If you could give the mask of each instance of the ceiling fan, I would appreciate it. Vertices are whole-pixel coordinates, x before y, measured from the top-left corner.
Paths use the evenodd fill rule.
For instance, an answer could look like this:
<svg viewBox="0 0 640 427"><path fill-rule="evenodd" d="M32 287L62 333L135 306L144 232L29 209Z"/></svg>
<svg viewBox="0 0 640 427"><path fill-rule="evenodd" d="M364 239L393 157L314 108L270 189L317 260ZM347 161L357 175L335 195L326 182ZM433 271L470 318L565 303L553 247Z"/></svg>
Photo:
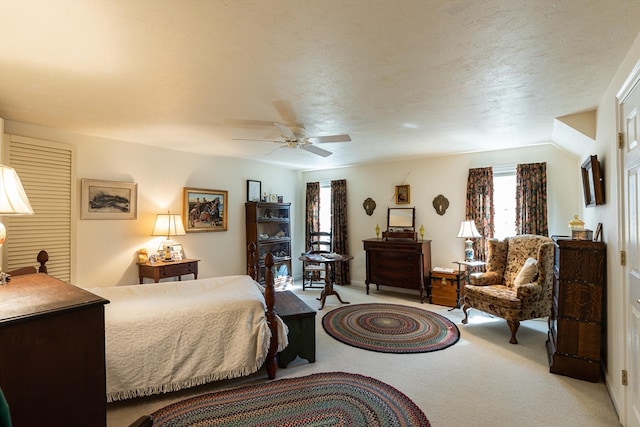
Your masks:
<svg viewBox="0 0 640 427"><path fill-rule="evenodd" d="M249 139L234 138L234 140L261 141L265 141L278 143L282 145L271 152L266 155L268 155L280 148L298 148L326 158L333 153L314 145L316 143L347 142L352 140L348 134L310 137L297 137L290 127L277 123L273 123L279 131L283 139L283 140Z"/></svg>

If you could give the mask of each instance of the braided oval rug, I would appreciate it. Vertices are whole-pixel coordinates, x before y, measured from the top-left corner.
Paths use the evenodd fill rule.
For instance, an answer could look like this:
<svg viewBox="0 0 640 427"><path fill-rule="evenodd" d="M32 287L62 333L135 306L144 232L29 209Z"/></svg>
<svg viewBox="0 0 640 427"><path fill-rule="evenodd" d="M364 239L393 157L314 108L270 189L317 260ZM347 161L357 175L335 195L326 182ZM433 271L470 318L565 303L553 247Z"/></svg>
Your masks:
<svg viewBox="0 0 640 427"><path fill-rule="evenodd" d="M169 427L192 426L353 426L400 426L431 426L423 411L408 397L393 387L378 380L357 374L338 372L314 374L302 377L285 379L229 390L206 394L175 403L159 410L152 414L153 426Z"/></svg>
<svg viewBox="0 0 640 427"><path fill-rule="evenodd" d="M372 303L370 304L357 304L339 307L325 314L322 320L323 327L328 334L339 341L352 346L372 351L390 353L420 353L441 350L454 344L459 340L460 334L456 325L445 317L433 312L409 306L390 304Z"/></svg>

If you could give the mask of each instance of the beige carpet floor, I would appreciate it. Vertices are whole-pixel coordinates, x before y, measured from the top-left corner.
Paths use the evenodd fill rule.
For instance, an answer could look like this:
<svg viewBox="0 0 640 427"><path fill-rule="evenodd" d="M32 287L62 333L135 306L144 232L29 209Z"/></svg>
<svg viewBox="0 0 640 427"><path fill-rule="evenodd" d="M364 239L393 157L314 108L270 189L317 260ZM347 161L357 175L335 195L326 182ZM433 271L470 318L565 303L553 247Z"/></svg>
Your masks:
<svg viewBox="0 0 640 427"><path fill-rule="evenodd" d="M460 328L461 338L454 346L435 352L415 354L396 354L371 352L342 344L326 334L321 325L322 315L341 305L335 296L328 296L325 308L316 315L316 363L311 364L297 358L287 368L278 370L278 378L301 376L319 372L341 371L356 373L376 378L397 388L419 405L434 427L465 426L486 427L517 426L592 427L619 426L618 418L604 383L591 383L549 373L545 345L547 320L533 320L522 322L518 335L519 345L509 345L509 330L505 321L472 309L469 325L462 325L463 312L458 309L450 311L448 307L419 303L417 294L400 293L391 288L373 289L367 297L363 284L353 284L349 286L335 286L343 300L353 303L385 303L404 304L431 310L452 320ZM264 370L245 378L218 382L174 393L109 404L107 416L108 427L127 426L141 415L150 413L170 403L199 394L267 381ZM303 291L297 282L293 289L310 307L318 310L320 289Z"/></svg>

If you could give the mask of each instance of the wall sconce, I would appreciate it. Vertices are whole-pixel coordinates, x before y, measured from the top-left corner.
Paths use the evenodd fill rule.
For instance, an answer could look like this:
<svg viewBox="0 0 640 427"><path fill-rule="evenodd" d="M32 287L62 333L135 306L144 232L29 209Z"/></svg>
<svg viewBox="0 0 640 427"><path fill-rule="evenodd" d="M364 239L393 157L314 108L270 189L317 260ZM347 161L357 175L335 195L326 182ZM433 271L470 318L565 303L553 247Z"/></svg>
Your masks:
<svg viewBox="0 0 640 427"><path fill-rule="evenodd" d="M156 220L152 236L166 236L166 239L162 243L159 249L164 251L164 261L172 261L171 252L171 246L176 245L175 241L171 239L171 236L175 236L186 235L185 230L182 222L181 215L175 214L171 214L169 212L166 214L158 214Z"/></svg>
<svg viewBox="0 0 640 427"><path fill-rule="evenodd" d="M465 243L465 261L473 261L474 257L473 241L470 239L482 237L477 229L473 220L467 220L462 222L457 238L466 238Z"/></svg>

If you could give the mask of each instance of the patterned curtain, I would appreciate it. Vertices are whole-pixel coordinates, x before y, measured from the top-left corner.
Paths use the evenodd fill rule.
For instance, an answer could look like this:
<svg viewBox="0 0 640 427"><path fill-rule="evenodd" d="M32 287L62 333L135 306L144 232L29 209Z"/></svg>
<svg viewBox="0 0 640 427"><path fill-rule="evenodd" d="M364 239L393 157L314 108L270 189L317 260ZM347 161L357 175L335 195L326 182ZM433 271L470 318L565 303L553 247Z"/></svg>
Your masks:
<svg viewBox="0 0 640 427"><path fill-rule="evenodd" d="M334 252L341 254L349 254L347 226L347 184L346 180L337 180L331 182L331 195L332 201L331 205L332 219L332 228L333 248ZM334 264L335 272L335 283L341 285L346 285L350 284L350 262L339 262Z"/></svg>
<svg viewBox="0 0 640 427"><path fill-rule="evenodd" d="M305 242L304 240L305 251L308 249L307 246L310 239L310 232L319 232L319 219L320 203L319 199L320 195L320 182L312 182L306 184L306 203L305 207L306 211L305 228Z"/></svg>
<svg viewBox="0 0 640 427"><path fill-rule="evenodd" d="M479 168L469 169L467 185L466 216L466 220L474 220L477 228L482 237L474 241L474 245L475 259L485 261L487 256L486 243L487 239L492 238L494 234L494 215L493 192L493 172L491 167Z"/></svg>
<svg viewBox="0 0 640 427"><path fill-rule="evenodd" d="M548 236L547 210L546 171L546 163L523 164L518 164L516 170L516 231L518 235L527 234L533 234L537 235Z"/></svg>

